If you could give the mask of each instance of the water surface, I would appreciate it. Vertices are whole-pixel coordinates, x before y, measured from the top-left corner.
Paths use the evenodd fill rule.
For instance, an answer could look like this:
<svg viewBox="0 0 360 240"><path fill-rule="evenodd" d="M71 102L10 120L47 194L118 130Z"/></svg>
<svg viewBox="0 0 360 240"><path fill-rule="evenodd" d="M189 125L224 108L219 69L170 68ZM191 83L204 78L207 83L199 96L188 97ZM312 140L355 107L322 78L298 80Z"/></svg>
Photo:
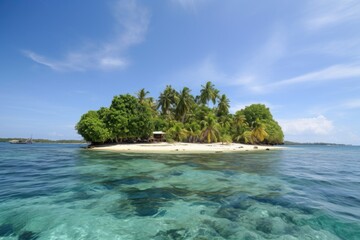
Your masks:
<svg viewBox="0 0 360 240"><path fill-rule="evenodd" d="M184 239L360 239L360 147L340 146L316 146L294 147L285 150L254 152L208 154L127 154L89 151L78 145L52 144L14 145L6 143L0 143L0 239Z"/></svg>

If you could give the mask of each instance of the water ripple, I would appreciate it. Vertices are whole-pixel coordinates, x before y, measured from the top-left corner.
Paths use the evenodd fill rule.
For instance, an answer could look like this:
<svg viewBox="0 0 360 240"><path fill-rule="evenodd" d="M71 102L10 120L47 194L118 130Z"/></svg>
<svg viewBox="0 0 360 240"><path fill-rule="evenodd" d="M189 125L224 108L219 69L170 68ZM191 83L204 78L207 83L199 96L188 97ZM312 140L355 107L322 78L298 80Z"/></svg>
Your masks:
<svg viewBox="0 0 360 240"><path fill-rule="evenodd" d="M227 154L189 154L185 155L133 154L121 154L88 151L77 145L40 144L21 145L0 144L0 239L184 239L345 239L356 240L360 234L360 147L329 147L323 146L295 147L289 150Z"/></svg>

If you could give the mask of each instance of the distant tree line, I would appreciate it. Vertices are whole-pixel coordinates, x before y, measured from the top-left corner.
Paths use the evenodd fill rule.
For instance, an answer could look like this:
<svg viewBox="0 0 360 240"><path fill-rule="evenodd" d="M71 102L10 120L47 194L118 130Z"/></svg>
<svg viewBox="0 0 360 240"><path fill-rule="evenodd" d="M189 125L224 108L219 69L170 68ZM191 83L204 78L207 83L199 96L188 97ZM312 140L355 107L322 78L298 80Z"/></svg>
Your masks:
<svg viewBox="0 0 360 240"><path fill-rule="evenodd" d="M166 140L170 142L174 141L189 142L235 142L251 144L283 144L284 138L282 130L278 123L274 120L269 108L262 104L253 104L233 114L229 113L230 102L226 95L219 92L210 81L202 87L199 95L193 96L190 89L185 86L182 90L177 91L169 85L160 94L157 100L148 96L149 92L142 88L135 97L129 94L115 96L108 108L103 107L96 111L92 110L82 115L76 126L78 133L87 141L94 143L115 143L141 141L146 141L151 137L154 130L166 132Z"/></svg>
<svg viewBox="0 0 360 240"><path fill-rule="evenodd" d="M86 141L82 140L58 140L40 139L33 139L31 140L35 143L77 143L81 144L82 143L86 143ZM26 141L29 138L0 138L0 142L8 142L12 140Z"/></svg>

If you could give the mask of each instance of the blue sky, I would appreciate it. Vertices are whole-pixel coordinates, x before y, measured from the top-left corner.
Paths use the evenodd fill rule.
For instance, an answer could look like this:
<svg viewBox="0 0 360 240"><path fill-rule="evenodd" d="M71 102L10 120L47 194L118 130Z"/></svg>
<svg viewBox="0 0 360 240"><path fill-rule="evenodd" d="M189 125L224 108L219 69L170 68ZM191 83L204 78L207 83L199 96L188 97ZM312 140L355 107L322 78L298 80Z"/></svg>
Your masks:
<svg viewBox="0 0 360 240"><path fill-rule="evenodd" d="M144 86L155 98L169 84L178 89L188 85L194 95L198 95L201 85L211 80L220 91L227 94L231 101L232 113L252 103L265 103L283 128L287 140L306 142L324 141L328 142L360 144L360 30L360 2L356 0L250 1L229 0L225 1L206 0L100 1L48 1L42 0L24 1L2 0L0 4L0 137L27 137L57 139L80 139L73 127L85 111L109 105L114 95L126 93L134 94Z"/></svg>

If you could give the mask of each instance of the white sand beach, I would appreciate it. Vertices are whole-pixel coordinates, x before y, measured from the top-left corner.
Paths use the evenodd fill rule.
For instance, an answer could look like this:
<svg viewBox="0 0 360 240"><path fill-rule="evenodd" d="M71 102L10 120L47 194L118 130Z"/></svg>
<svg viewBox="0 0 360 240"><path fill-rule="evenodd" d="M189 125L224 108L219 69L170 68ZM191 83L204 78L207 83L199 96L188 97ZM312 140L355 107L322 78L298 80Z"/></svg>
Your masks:
<svg viewBox="0 0 360 240"><path fill-rule="evenodd" d="M148 143L150 144L145 143L141 144L122 144L103 146L98 146L91 149L96 150L106 150L119 152L146 153L215 153L230 152L253 151L259 151L281 149L284 147L264 146L254 145L250 145L235 143L228 144L216 143L208 143L210 144L202 143Z"/></svg>

